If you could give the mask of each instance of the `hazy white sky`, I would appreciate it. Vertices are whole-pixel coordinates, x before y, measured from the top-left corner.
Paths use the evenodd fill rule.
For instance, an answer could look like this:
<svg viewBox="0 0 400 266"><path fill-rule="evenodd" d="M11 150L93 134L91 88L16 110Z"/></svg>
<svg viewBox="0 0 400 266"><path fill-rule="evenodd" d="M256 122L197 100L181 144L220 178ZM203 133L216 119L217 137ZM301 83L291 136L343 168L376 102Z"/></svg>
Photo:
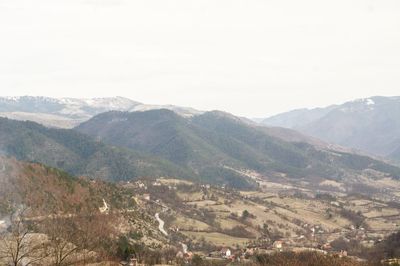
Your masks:
<svg viewBox="0 0 400 266"><path fill-rule="evenodd" d="M269 115L295 108L321 106L356 98L378 95L400 95L400 0L302 0L196 0L21 0L0 0L0 95L40 95L60 97L82 97L125 96L145 103L185 105L205 110L218 109L253 117Z"/></svg>

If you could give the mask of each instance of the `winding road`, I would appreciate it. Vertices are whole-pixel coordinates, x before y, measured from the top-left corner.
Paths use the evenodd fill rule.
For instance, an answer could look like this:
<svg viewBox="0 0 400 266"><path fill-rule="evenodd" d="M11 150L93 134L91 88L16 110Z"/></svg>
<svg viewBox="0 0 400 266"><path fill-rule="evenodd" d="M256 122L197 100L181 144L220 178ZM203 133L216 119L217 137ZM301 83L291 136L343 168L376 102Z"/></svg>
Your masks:
<svg viewBox="0 0 400 266"><path fill-rule="evenodd" d="M156 219L159 223L159 227L158 227L160 231L161 232L166 236L168 236L168 233L165 231L164 226L165 222L159 217L159 213L156 213L155 216Z"/></svg>

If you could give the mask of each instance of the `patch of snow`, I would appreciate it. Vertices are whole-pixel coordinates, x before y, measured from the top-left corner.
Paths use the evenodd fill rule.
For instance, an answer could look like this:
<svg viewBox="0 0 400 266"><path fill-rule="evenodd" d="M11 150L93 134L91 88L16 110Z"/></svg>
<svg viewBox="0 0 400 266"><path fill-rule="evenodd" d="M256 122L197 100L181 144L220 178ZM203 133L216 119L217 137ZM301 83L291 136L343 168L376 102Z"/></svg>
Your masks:
<svg viewBox="0 0 400 266"><path fill-rule="evenodd" d="M69 106L63 109L59 112L60 114L69 115L86 115L86 112L80 109L82 107L76 106L71 106L73 105Z"/></svg>
<svg viewBox="0 0 400 266"><path fill-rule="evenodd" d="M97 108L101 108L109 110L117 110L126 111L132 108L138 104L138 103L126 98L120 97L113 97L111 98L101 98L83 99L83 100L87 106Z"/></svg>
<svg viewBox="0 0 400 266"><path fill-rule="evenodd" d="M366 104L369 105L374 105L375 103L372 99L368 98L370 99L366 99Z"/></svg>
<svg viewBox="0 0 400 266"><path fill-rule="evenodd" d="M20 100L21 97L19 96L7 96L5 97L1 97L4 99L8 101L12 101L16 102Z"/></svg>
<svg viewBox="0 0 400 266"><path fill-rule="evenodd" d="M187 107L183 107L171 105L156 105L144 104L140 104L135 106L130 110L128 111L135 112L143 112L153 110L165 109L173 111L179 115L183 116L184 117L191 117L205 113L202 111L200 111L193 108Z"/></svg>

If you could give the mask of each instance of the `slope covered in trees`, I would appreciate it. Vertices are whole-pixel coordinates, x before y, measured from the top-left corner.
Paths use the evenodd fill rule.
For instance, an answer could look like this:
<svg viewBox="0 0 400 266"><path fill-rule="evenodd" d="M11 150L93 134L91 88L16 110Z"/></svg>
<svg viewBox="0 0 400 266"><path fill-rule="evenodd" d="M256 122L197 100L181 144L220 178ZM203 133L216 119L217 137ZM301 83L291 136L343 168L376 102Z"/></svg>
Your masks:
<svg viewBox="0 0 400 266"><path fill-rule="evenodd" d="M265 129L244 122L239 118L220 112L210 112L190 118L183 118L168 110L156 110L145 112L110 112L99 115L80 125L76 130L92 136L109 144L161 157L167 160L196 173L201 180L232 184L236 186L245 186L244 177L237 170L250 169L266 175L278 175L283 174L295 178L303 178L318 177L330 179L339 179L367 169L373 169L387 174L394 177L400 177L400 169L382 162L364 156L317 147L305 142L288 142L268 134Z"/></svg>
<svg viewBox="0 0 400 266"><path fill-rule="evenodd" d="M89 137L72 130L58 129L51 129L32 122L23 122L0 118L0 149L1 153L15 157L20 160L37 162L61 169L73 175L86 175L92 177L108 180L127 180L145 176L174 176L183 177L188 174L183 170L169 162L152 157L146 156L133 151L114 147L104 144Z"/></svg>
<svg viewBox="0 0 400 266"><path fill-rule="evenodd" d="M294 110L290 112L284 113L265 119L260 123L270 126L280 126L297 130L325 141L364 151L374 155L385 156L389 158L399 160L400 138L400 124L399 120L400 110L400 97L373 97L366 99L361 99L323 108Z"/></svg>

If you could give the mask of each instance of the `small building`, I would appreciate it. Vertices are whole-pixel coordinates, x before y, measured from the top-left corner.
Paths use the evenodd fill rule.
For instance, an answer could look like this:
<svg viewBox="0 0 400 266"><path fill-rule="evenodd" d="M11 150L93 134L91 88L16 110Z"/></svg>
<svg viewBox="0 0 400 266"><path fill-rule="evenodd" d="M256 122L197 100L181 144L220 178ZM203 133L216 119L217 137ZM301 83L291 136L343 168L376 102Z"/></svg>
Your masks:
<svg viewBox="0 0 400 266"><path fill-rule="evenodd" d="M133 255L132 255L126 260L128 261L124 261L120 262L120 265L127 266L137 266L138 264L136 257Z"/></svg>
<svg viewBox="0 0 400 266"><path fill-rule="evenodd" d="M147 189L147 187L142 181L138 181L134 183L137 188L146 189Z"/></svg>
<svg viewBox="0 0 400 266"><path fill-rule="evenodd" d="M214 252L211 252L207 255L211 258L219 258L221 254L221 253L217 251L212 251Z"/></svg>
<svg viewBox="0 0 400 266"><path fill-rule="evenodd" d="M150 194L143 194L142 197L144 200L150 201L151 198Z"/></svg>
<svg viewBox="0 0 400 266"><path fill-rule="evenodd" d="M255 249L253 248L247 248L245 251L245 255L248 256L253 256L255 253Z"/></svg>
<svg viewBox="0 0 400 266"><path fill-rule="evenodd" d="M392 259L382 260L381 263L385 265L399 265L400 263L400 259L398 258L394 258Z"/></svg>
<svg viewBox="0 0 400 266"><path fill-rule="evenodd" d="M331 204L333 206L340 207L340 203L336 201L331 201L330 205Z"/></svg>
<svg viewBox="0 0 400 266"><path fill-rule="evenodd" d="M279 241L275 241L273 244L273 248L280 250L284 247L283 246L284 242L281 240L277 240Z"/></svg>
<svg viewBox="0 0 400 266"><path fill-rule="evenodd" d="M177 255L176 253L176 258L179 259L183 259L184 257L184 253L182 251L178 251Z"/></svg>
<svg viewBox="0 0 400 266"><path fill-rule="evenodd" d="M175 232L179 232L180 230L180 228L176 226L171 226L170 229L170 231Z"/></svg>
<svg viewBox="0 0 400 266"><path fill-rule="evenodd" d="M330 243L324 243L326 244L322 245L321 249L322 247L322 250L331 250L332 248L332 247Z"/></svg>
<svg viewBox="0 0 400 266"><path fill-rule="evenodd" d="M129 264L127 265L132 266L136 266L137 264L137 259L135 257L131 257L129 261Z"/></svg>
<svg viewBox="0 0 400 266"><path fill-rule="evenodd" d="M232 254L232 251L228 248L222 248L220 252L222 257L225 258L230 258Z"/></svg>
<svg viewBox="0 0 400 266"><path fill-rule="evenodd" d="M193 253L191 252L188 252L184 253L184 258L187 260L192 260L193 256Z"/></svg>

